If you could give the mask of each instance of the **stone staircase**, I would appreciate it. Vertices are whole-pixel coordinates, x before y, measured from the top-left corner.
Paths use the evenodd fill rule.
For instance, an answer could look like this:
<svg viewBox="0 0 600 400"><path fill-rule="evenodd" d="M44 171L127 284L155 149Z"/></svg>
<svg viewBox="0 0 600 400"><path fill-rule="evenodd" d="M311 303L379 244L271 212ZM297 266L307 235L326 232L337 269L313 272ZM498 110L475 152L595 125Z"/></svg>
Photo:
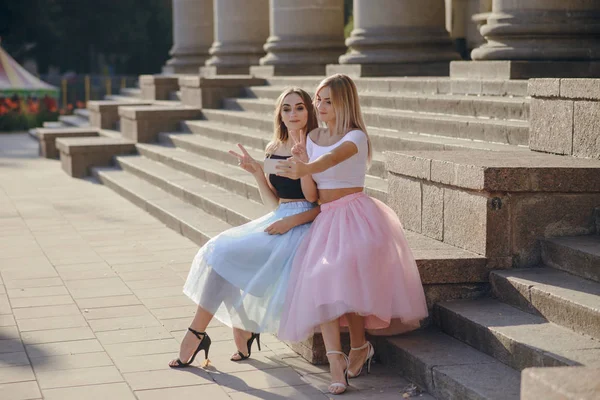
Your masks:
<svg viewBox="0 0 600 400"><path fill-rule="evenodd" d="M439 399L519 399L520 370L531 366L600 365L600 236L563 237L542 241L542 262L538 268L498 270L483 256L411 231L406 232L415 255L432 312L430 324L422 330L399 336L375 338L379 361L394 368ZM241 169L227 152L240 142L259 160L272 134L274 100L286 86L299 86L312 93L322 77L267 78L267 85L246 87L244 97L224 98L221 109L202 109L202 119L181 121L179 132L160 132L157 143L137 143L137 155L116 156L114 167L93 167L93 174L100 181L150 213L176 231L200 245L229 227L242 224L270 211L260 203L258 188L252 177ZM374 147L373 162L367 174L367 194L386 202L388 190L387 169L384 151L441 150L507 151L527 156L529 106L526 81L490 81L441 78L373 78L357 80L363 110ZM123 90L115 101L139 100L140 90ZM311 359L311 349L297 344L293 349ZM175 102L181 96L175 91L168 97Z"/></svg>

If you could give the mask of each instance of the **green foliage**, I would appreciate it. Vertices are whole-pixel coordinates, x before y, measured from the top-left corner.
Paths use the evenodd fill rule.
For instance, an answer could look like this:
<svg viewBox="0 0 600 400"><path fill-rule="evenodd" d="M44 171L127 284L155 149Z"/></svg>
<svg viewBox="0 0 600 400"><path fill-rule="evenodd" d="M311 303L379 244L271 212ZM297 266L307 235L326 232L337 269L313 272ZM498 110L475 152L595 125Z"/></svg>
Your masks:
<svg viewBox="0 0 600 400"><path fill-rule="evenodd" d="M72 69L79 73L104 72L91 70L96 65L98 53L106 55L110 64L115 66L115 73L122 74L157 73L168 57L168 52L172 44L172 29L171 0L30 0L24 1L0 0L0 33L2 44L13 57L20 61L27 57L36 58L43 74L51 64L65 70Z"/></svg>

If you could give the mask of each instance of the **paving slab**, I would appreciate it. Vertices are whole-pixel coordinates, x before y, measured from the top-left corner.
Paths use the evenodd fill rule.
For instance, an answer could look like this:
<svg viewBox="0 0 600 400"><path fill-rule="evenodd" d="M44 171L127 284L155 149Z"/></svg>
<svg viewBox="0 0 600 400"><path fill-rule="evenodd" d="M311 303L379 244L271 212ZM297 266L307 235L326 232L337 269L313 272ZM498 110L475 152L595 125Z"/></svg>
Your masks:
<svg viewBox="0 0 600 400"><path fill-rule="evenodd" d="M198 248L197 244L173 231L162 222L91 178L73 179L64 174L58 161L38 157L36 144L25 134L0 136L0 236L0 265L0 397L10 399L85 399L145 400L194 397L216 399L327 399L322 389L328 378L327 368L311 366L273 335L263 335L264 349L243 364L228 361L235 348L230 329L213 320L206 331L214 338L211 350L211 365L204 369L195 366L186 370L171 370L166 363L176 355L181 340L196 306L181 293L190 263ZM376 399L398 398L407 381L398 375L390 375L382 369L354 382L347 398ZM185 209L173 210L196 222ZM159 196L154 198L157 208L161 205ZM430 400L429 394L421 399Z"/></svg>

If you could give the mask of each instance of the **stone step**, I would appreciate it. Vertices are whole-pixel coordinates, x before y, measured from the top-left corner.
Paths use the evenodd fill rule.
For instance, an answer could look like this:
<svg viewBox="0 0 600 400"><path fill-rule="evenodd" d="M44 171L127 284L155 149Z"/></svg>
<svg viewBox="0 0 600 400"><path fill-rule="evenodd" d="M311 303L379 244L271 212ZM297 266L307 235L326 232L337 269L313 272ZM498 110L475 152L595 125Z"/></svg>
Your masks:
<svg viewBox="0 0 600 400"><path fill-rule="evenodd" d="M446 115L379 108L363 108L363 115L367 126L380 129L396 130L400 129L404 132L408 132L460 139L473 140L524 146L528 144L529 127L527 121L504 121L462 116ZM272 132L272 113L260 113L225 110L203 110L204 117L208 120Z"/></svg>
<svg viewBox="0 0 600 400"><path fill-rule="evenodd" d="M64 115L59 117L59 121L63 123L64 125L72 127L89 127L90 123L88 119L75 114L71 115Z"/></svg>
<svg viewBox="0 0 600 400"><path fill-rule="evenodd" d="M566 271L575 275L598 282L600 282L600 235L589 235L587 236L580 236L562 237L547 239L541 242L542 250L542 258L545 264L551 267Z"/></svg>
<svg viewBox="0 0 600 400"><path fill-rule="evenodd" d="M213 120L204 121L199 120L195 121L186 121L182 123L184 130L200 135L227 141L234 144L239 143L245 146L253 147L262 151L272 139L272 132L257 128L251 129L242 128L238 125L226 123L220 121L215 123ZM382 153L374 151L371 163L367 170L370 175L382 178L386 177L385 159ZM254 118L259 121L262 120L262 116L249 113L244 113L248 119ZM208 110L203 110L203 114L206 116ZM214 115L211 109L207 114ZM245 125L240 126L245 127Z"/></svg>
<svg viewBox="0 0 600 400"><path fill-rule="evenodd" d="M84 119L90 120L89 119L90 115L90 111L86 108L78 108L74 110L74 114Z"/></svg>
<svg viewBox="0 0 600 400"><path fill-rule="evenodd" d="M142 93L140 88L134 88L130 87L132 88L122 88L120 91L120 95L130 97L136 98L140 98Z"/></svg>
<svg viewBox="0 0 600 400"><path fill-rule="evenodd" d="M520 373L495 359L433 328L429 328L398 336L380 339L375 344L377 353L387 368L392 368L433 395L439 400L518 400L520 391Z"/></svg>
<svg viewBox="0 0 600 400"><path fill-rule="evenodd" d="M241 193L236 194L234 190L225 187L227 181L214 182L215 175L222 175L232 171L231 167L207 158L202 159L204 163L213 163L208 168L196 163L198 157L188 158L191 154L180 149L168 148L161 149L159 145L138 144L138 150L145 155L151 154L149 158L139 157L119 157L118 159L129 175L139 174L149 181L144 182L150 186L160 185L171 192L157 189L160 193L177 193L182 194L186 202L202 197L213 196L213 202L219 201L220 205L236 210L241 214L249 207L255 209L256 202L251 201ZM418 265L423 283L431 306L440 299L472 297L480 296L486 293L489 271L484 258L474 254L417 234L407 231L406 235ZM230 208L226 196L237 199ZM211 171L202 178L203 169ZM203 187L210 188L209 193L205 195ZM256 218L256 214L247 214L247 218ZM223 197L216 197L215 192L222 193ZM239 175L235 175L233 179L242 180ZM198 207L208 203L199 202ZM199 177L205 182L197 182ZM150 158L159 160L153 162ZM251 185L246 180L245 185ZM175 227L180 225L173 223Z"/></svg>
<svg viewBox="0 0 600 400"><path fill-rule="evenodd" d="M182 102L181 93L181 91L177 90L179 91L174 91L170 93L169 98L170 101Z"/></svg>
<svg viewBox="0 0 600 400"><path fill-rule="evenodd" d="M232 165L237 165L237 159L229 154L229 150L239 151L237 147L234 143L242 143L255 160L261 160L265 158L264 149L266 142L258 142L256 137L248 135L242 135L236 139L227 141L216 139L204 130L204 134L170 133L163 133L159 135L159 140L163 143L170 144L189 151L199 155ZM380 200L385 202L387 198L387 182L381 177L373 175L367 175L365 183L367 194ZM200 121L186 121L185 124L190 127L194 126L197 130ZM382 170L384 166L383 160L378 165ZM226 128L230 134L233 128ZM373 164L372 169L376 167Z"/></svg>
<svg viewBox="0 0 600 400"><path fill-rule="evenodd" d="M421 112L468 116L499 119L520 120L527 120L529 113L529 101L525 98L456 95L436 94L406 94L375 92L363 92L359 94L362 107L385 108ZM249 93L257 98L225 99L224 103L225 109L272 113L274 108L274 102L285 89L285 87L264 86L250 88Z"/></svg>
<svg viewBox="0 0 600 400"><path fill-rule="evenodd" d="M116 167L98 167L92 169L93 175L102 183L152 215L172 229L193 241L200 246L204 244L213 237L232 226L222 220L209 214L190 204L181 200L146 181L128 172Z"/></svg>
<svg viewBox="0 0 600 400"><path fill-rule="evenodd" d="M564 272L549 268L533 268L531 269L519 269L500 271L493 271L490 278L494 295L502 301L532 314L542 316L547 320L581 333L600 339L600 284Z"/></svg>
<svg viewBox="0 0 600 400"><path fill-rule="evenodd" d="M254 178L236 165L220 162L208 157L205 157L183 149L159 144L136 144L139 154L155 161L159 162L215 185L219 186L241 196L257 202L261 201L259 190Z"/></svg>
<svg viewBox="0 0 600 400"><path fill-rule="evenodd" d="M469 79L452 79L448 77L386 77L384 78L359 78L355 80L359 92L373 91L378 92L407 93L450 94L467 94L474 95L527 97L527 80ZM267 78L267 84L274 86L298 86L308 91L312 94L324 76L320 77L283 77Z"/></svg>
<svg viewBox="0 0 600 400"><path fill-rule="evenodd" d="M541 367L579 365L600 366L600 341L594 339L548 321L542 317L530 314L497 300L487 299L461 300L437 303L434 308L434 317L438 326L446 333L497 359L515 369L520 370L530 367Z"/></svg>
<svg viewBox="0 0 600 400"><path fill-rule="evenodd" d="M147 181L180 199L195 206L212 215L219 218L233 226L241 225L264 215L272 211L267 207L220 187L198 179L195 177L163 164L142 156L118 156L115 161L121 168Z"/></svg>

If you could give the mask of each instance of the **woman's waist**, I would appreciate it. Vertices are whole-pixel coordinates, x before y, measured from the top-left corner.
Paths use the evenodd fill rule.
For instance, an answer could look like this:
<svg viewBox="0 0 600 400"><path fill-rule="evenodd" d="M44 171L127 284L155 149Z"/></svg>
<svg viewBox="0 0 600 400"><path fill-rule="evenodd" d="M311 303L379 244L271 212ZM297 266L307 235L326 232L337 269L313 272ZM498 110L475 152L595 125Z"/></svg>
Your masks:
<svg viewBox="0 0 600 400"><path fill-rule="evenodd" d="M319 189L318 191L319 199L319 203L322 205L332 202L336 201L345 197L346 196L358 193L362 193L364 191L364 187L354 187L352 188L325 189Z"/></svg>
<svg viewBox="0 0 600 400"><path fill-rule="evenodd" d="M304 199L280 199L280 203L279 204L278 209L291 209L295 208L304 209L311 209L317 206L313 203L311 203Z"/></svg>
<svg viewBox="0 0 600 400"><path fill-rule="evenodd" d="M346 194L328 202L321 203L320 206L322 212L344 206L353 201L363 198L368 198L368 196L362 190L349 193Z"/></svg>

